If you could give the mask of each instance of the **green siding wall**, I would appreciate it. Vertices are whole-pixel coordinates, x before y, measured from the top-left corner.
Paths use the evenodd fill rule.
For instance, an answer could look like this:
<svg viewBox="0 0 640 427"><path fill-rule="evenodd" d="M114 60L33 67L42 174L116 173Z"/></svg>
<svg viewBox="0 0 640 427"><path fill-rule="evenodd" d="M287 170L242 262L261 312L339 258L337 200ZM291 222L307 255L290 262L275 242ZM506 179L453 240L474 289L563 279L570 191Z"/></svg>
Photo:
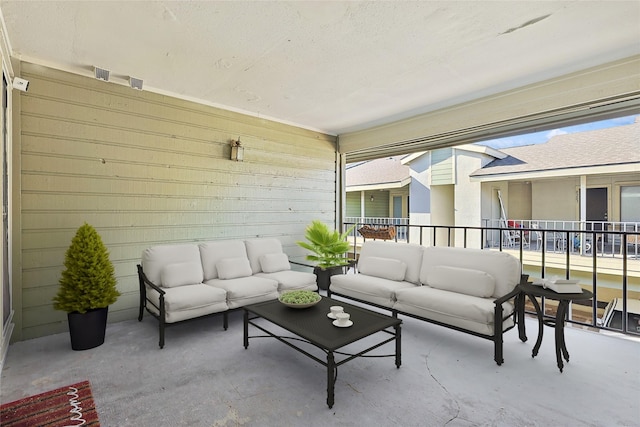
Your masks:
<svg viewBox="0 0 640 427"><path fill-rule="evenodd" d="M444 148L442 149L433 150L431 156L432 165L431 166L432 170L431 181L432 185L439 185L454 184L453 163L453 152L452 148Z"/></svg>
<svg viewBox="0 0 640 427"><path fill-rule="evenodd" d="M303 259L305 252L294 243L302 239L305 226L314 218L334 225L336 205L336 171L335 138L315 132L173 98L29 64L21 63L21 77L30 80L29 92L20 94L15 110L19 116L14 131L14 155L18 157L14 193L19 193L20 215L17 228L22 246L14 249L14 257L19 256L21 268L14 277L14 295L19 292L14 340L27 339L67 330L66 314L53 310L51 300L57 290L65 252L77 228L85 221L97 228L110 252L122 296L110 310L110 321L132 319L137 315L138 299L137 264L144 249L155 244L269 236L279 238L291 259ZM229 161L229 141L239 137L245 147L245 162Z"/></svg>
<svg viewBox="0 0 640 427"><path fill-rule="evenodd" d="M372 191L370 192L365 192L365 217L389 217L389 191ZM375 196L373 201L370 200L371 196Z"/></svg>
<svg viewBox="0 0 640 427"><path fill-rule="evenodd" d="M346 194L346 217L359 217L361 212L360 208L361 194L360 192L350 192Z"/></svg>

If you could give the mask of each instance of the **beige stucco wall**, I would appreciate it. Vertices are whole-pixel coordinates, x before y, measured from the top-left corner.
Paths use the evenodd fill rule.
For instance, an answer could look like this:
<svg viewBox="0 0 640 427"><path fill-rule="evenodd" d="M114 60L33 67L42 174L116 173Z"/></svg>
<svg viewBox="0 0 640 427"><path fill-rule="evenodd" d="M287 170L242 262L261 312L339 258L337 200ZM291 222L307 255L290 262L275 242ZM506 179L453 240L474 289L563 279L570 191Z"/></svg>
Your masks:
<svg viewBox="0 0 640 427"><path fill-rule="evenodd" d="M431 225L437 225L448 226L455 223L455 217L454 213L455 207L455 185L433 185L431 188L431 202L432 206L431 219ZM438 228L436 231L436 246L447 246L449 238L449 231L445 228ZM455 237L454 231L452 230L451 240L454 241Z"/></svg>
<svg viewBox="0 0 640 427"><path fill-rule="evenodd" d="M144 248L156 244L269 236L279 238L291 258L302 259L305 252L294 243L303 236L305 226L314 218L334 224L336 208L336 161L335 138L315 132L173 98L29 64L22 63L20 76L30 81L29 92L20 94L15 104L20 112L14 132L14 151L19 169L15 171L18 181L12 190L20 202L15 232L22 244L12 248L20 266L13 289L18 301L14 341L66 331L66 314L52 309L51 299L55 295L65 252L77 228L86 220L100 232L114 262L121 298L110 308L109 321L132 319L137 315L138 293L136 265ZM229 141L239 137L245 147L245 162L229 161Z"/></svg>
<svg viewBox="0 0 640 427"><path fill-rule="evenodd" d="M532 219L545 220L577 220L576 211L577 207L576 192L576 187L580 184L578 178L566 177L568 178L533 181L531 185L532 189Z"/></svg>
<svg viewBox="0 0 640 427"><path fill-rule="evenodd" d="M508 216L511 218L522 219L524 220L532 218L532 196L531 181L511 181L508 186L508 197L509 201L508 208Z"/></svg>
<svg viewBox="0 0 640 427"><path fill-rule="evenodd" d="M476 181L471 181L469 175L474 171L480 168L489 161L488 156L475 152L462 149L454 149L455 157L455 188L454 195L455 199L454 214L456 226L467 226L478 227L482 226L482 202L481 183ZM468 230L466 238L468 247L481 248L481 231ZM461 232L457 232L455 239L455 245L461 247L465 245L465 235Z"/></svg>

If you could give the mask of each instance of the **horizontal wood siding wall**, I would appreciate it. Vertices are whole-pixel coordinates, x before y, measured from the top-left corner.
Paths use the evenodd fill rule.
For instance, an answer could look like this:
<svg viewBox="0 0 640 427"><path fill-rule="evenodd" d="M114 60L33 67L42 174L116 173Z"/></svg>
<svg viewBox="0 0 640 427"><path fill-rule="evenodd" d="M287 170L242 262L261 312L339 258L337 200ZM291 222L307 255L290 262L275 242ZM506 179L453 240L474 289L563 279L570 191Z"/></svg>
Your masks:
<svg viewBox="0 0 640 427"><path fill-rule="evenodd" d="M21 192L21 272L22 324L17 326L16 338L27 339L67 330L66 314L53 310L51 301L57 290L65 252L78 227L86 221L98 230L110 252L122 296L110 310L110 322L136 317L139 297L136 266L144 249L155 244L261 237L279 237L291 259L303 259L305 252L294 243L303 238L305 226L315 218L334 225L336 206L336 153L334 137L253 117L42 67L23 62L21 76L30 81L29 92L21 94L19 144ZM245 150L244 162L231 162L229 141L240 137Z"/></svg>
<svg viewBox="0 0 640 427"><path fill-rule="evenodd" d="M373 191L365 191L365 217L389 217L389 191L380 191L377 190ZM372 195L374 198L373 202L371 199Z"/></svg>
<svg viewBox="0 0 640 427"><path fill-rule="evenodd" d="M360 217L361 213L361 191L356 191L354 192L346 192L346 217Z"/></svg>
<svg viewBox="0 0 640 427"><path fill-rule="evenodd" d="M431 185L439 185L454 184L453 163L453 150L450 148L433 150L431 157L432 162L431 167L432 172L431 179Z"/></svg>

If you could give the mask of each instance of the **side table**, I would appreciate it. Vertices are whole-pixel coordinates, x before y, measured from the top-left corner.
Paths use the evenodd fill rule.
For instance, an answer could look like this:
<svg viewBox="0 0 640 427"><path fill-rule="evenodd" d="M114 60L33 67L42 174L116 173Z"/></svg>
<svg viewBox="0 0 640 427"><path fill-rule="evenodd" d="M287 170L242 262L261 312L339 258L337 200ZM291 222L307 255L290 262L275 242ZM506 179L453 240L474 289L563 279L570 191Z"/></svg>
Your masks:
<svg viewBox="0 0 640 427"><path fill-rule="evenodd" d="M581 293L558 293L550 289L546 289L541 286L537 286L530 283L520 283L519 286L522 292L527 295L535 308L538 320L538 337L532 352L532 358L537 355L542 342L544 325L554 327L555 331L555 345L557 365L561 373L564 366L563 359L569 362L569 354L566 347L564 335L564 328L566 315L570 301L588 300L592 298L592 292L583 289ZM545 319L544 314L536 298L537 297L544 297L544 298L558 301L558 306L555 319ZM524 298L520 298L522 306L518 309L524 314Z"/></svg>

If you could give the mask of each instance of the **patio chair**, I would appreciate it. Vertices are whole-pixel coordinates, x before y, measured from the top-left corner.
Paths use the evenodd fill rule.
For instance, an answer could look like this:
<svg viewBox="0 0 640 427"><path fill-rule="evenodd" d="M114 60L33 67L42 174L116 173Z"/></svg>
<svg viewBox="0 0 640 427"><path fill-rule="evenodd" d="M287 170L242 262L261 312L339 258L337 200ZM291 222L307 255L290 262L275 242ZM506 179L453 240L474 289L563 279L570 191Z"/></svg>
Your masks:
<svg viewBox="0 0 640 427"><path fill-rule="evenodd" d="M539 224L535 223L531 223L531 226L532 230L530 234L530 242L536 241L536 250L541 250L543 239L542 232L538 231L539 227Z"/></svg>

